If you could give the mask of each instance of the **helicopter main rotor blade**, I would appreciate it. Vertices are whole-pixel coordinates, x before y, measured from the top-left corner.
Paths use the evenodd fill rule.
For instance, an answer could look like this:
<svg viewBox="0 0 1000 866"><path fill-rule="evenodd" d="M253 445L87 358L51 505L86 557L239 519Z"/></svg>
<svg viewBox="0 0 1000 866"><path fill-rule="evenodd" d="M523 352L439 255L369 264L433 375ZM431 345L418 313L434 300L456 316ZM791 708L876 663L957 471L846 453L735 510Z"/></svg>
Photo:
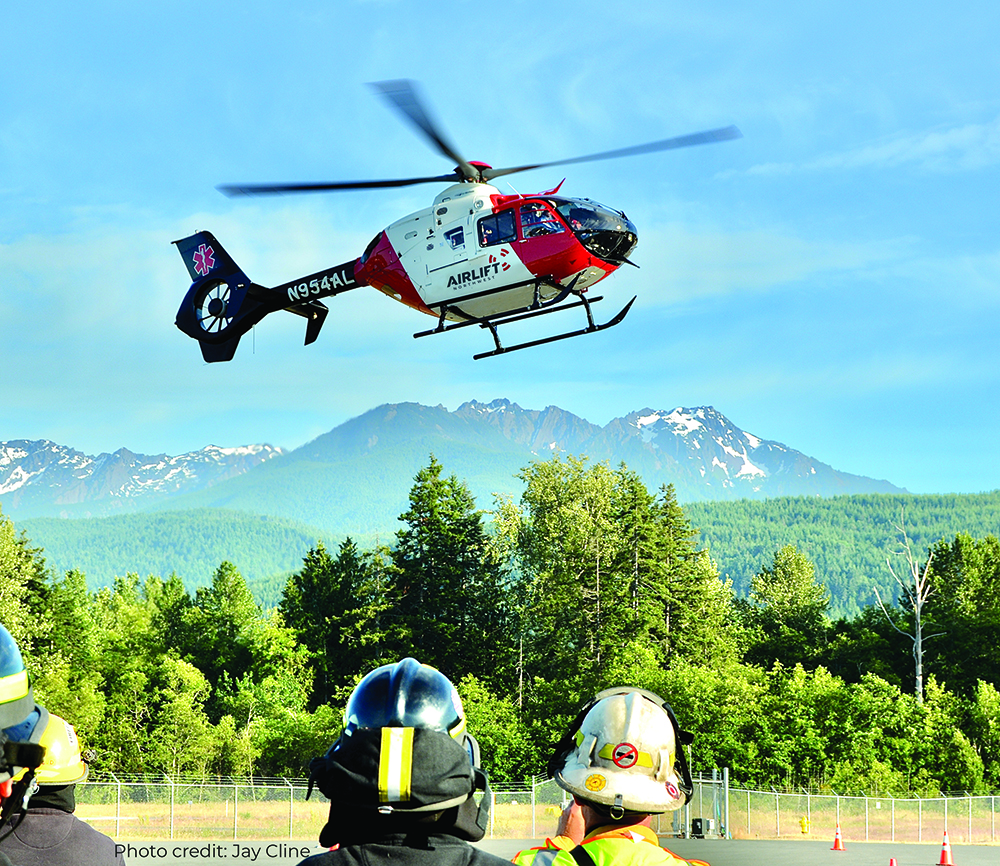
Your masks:
<svg viewBox="0 0 1000 866"><path fill-rule="evenodd" d="M434 144L440 152L457 164L459 170L466 179L477 179L478 173L457 151L446 139L436 123L432 121L419 96L414 82L405 79L370 83L371 87L381 94L386 100L402 114Z"/></svg>
<svg viewBox="0 0 1000 866"><path fill-rule="evenodd" d="M461 178L454 172L446 175L388 180L303 183L273 184L234 184L221 185L216 188L228 197L310 192L401 187L424 183L457 182Z"/></svg>
<svg viewBox="0 0 1000 866"><path fill-rule="evenodd" d="M657 141L646 144L567 159L507 168L489 168L482 171L483 180L487 180L519 172L540 168L631 156L664 150L675 149L715 142L742 138L742 133L735 125Z"/></svg>

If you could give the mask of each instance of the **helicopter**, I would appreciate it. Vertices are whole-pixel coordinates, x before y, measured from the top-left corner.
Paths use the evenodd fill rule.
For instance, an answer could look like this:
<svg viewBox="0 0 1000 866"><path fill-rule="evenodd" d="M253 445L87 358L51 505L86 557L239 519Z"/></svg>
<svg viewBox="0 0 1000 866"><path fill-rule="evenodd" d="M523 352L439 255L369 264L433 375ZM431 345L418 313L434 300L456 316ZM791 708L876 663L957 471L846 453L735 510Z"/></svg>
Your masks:
<svg viewBox="0 0 1000 866"><path fill-rule="evenodd" d="M494 348L472 356L476 360L611 328L623 321L636 297L605 323L596 324L591 306L604 298L587 295L590 288L626 264L639 239L635 226L623 212L588 199L559 195L563 183L538 194L503 193L490 181L527 170L624 157L740 138L742 133L733 125L625 148L555 161L500 168L463 158L429 115L413 81L397 80L372 83L372 87L444 156L457 165L444 175L387 180L304 183L224 185L217 188L228 196L261 195L401 187L424 183L445 184L430 206L402 218L376 234L359 258L270 288L252 282L211 233L204 230L174 242L193 280L176 315L176 327L199 342L205 362L231 361L241 337L270 313L285 310L306 319L305 345L315 341L330 310L323 300L367 285L437 320L435 326L413 334L417 339L475 325L490 332ZM586 325L506 347L498 335L501 326L575 308L582 308Z"/></svg>

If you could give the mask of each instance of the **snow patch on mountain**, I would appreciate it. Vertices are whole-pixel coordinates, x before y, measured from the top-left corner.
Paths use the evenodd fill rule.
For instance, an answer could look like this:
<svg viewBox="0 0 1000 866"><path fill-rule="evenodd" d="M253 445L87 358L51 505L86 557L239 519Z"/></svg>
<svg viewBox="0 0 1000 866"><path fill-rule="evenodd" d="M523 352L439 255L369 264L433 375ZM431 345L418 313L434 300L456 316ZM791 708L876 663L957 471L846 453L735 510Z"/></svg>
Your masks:
<svg viewBox="0 0 1000 866"><path fill-rule="evenodd" d="M282 449L263 444L223 448L213 445L177 456L135 454L127 449L91 456L47 440L13 440L0 443L0 495L4 509L34 516L68 516L72 513L111 513L173 495L205 488L245 472L262 462L283 454Z"/></svg>

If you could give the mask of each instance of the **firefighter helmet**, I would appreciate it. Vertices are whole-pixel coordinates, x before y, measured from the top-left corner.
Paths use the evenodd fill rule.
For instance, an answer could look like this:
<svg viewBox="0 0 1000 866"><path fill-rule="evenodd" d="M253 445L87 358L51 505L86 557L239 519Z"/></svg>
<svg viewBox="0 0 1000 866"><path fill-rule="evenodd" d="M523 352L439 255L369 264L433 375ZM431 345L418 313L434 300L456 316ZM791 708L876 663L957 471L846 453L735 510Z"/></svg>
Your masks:
<svg viewBox="0 0 1000 866"><path fill-rule="evenodd" d="M660 813L681 808L690 796L691 782L682 746L691 738L681 732L669 707L659 696L641 689L621 688L603 691L583 709L558 745L549 765L550 771L559 785L581 800L594 805L618 821L628 813Z"/></svg>

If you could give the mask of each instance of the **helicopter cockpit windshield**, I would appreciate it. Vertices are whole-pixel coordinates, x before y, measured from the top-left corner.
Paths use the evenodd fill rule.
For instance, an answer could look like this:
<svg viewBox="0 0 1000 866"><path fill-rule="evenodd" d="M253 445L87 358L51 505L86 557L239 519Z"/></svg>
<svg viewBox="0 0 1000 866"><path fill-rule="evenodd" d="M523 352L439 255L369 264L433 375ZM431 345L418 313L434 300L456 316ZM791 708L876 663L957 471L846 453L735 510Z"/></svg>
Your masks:
<svg viewBox="0 0 1000 866"><path fill-rule="evenodd" d="M621 265L637 244L637 233L635 227L622 212L616 211L588 199L569 199L553 197L549 200L588 251L611 264Z"/></svg>

